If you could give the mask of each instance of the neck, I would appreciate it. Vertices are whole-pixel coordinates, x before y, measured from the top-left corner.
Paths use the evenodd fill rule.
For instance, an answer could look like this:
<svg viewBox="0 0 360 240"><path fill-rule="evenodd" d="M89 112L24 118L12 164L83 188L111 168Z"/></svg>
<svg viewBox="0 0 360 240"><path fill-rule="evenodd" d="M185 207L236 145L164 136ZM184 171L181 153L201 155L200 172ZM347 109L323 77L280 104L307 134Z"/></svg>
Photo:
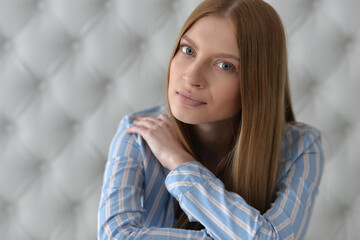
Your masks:
<svg viewBox="0 0 360 240"><path fill-rule="evenodd" d="M199 160L209 168L215 168L219 162L225 155L229 149L229 145L232 143L234 132L236 128L235 126L236 118L227 120L221 121L214 123L209 123L203 124L193 125L193 134L194 143L196 146L198 157L200 158Z"/></svg>

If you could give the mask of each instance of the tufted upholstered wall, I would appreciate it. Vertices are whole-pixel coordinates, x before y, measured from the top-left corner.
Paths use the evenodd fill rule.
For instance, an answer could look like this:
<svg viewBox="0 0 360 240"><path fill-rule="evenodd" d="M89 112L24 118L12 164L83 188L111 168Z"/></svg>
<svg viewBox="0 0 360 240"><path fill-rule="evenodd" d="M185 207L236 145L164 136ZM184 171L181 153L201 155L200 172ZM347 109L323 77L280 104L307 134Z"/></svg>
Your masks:
<svg viewBox="0 0 360 240"><path fill-rule="evenodd" d="M35 0L0 0L0 239L8 240L37 239L96 239L96 217L103 171L109 145L121 117L126 113L163 103L164 82L169 56L177 33L186 17L199 0ZM291 85L294 103L298 119L316 126L322 131L326 156L326 165L319 195L307 239L359 239L360 189L359 185L360 101L360 27L360 0L269 0L283 18L288 38Z"/></svg>

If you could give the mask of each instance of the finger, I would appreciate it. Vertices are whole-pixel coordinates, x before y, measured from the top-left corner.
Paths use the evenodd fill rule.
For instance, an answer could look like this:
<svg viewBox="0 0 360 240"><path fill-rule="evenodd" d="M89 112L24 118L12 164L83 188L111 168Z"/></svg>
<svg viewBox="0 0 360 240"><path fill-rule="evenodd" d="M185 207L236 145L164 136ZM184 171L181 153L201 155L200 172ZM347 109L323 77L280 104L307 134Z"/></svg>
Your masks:
<svg viewBox="0 0 360 240"><path fill-rule="evenodd" d="M167 126L171 128L171 129L175 131L175 126L172 120L172 119L169 118L168 115L164 114L161 114L158 118L160 119L167 124Z"/></svg>
<svg viewBox="0 0 360 240"><path fill-rule="evenodd" d="M149 128L163 127L168 126L168 123L162 120L163 119L149 117L145 117L140 120L135 120L134 124L137 125L141 125L145 126Z"/></svg>
<svg viewBox="0 0 360 240"><path fill-rule="evenodd" d="M151 117L142 117L138 119L135 120L144 121L148 121L153 123L156 124L158 123L159 119L158 119Z"/></svg>
<svg viewBox="0 0 360 240"><path fill-rule="evenodd" d="M146 127L140 126L135 126L131 127L130 126L127 130L126 128L126 133L130 134L131 133L136 133L141 135L145 135L144 134L147 129Z"/></svg>
<svg viewBox="0 0 360 240"><path fill-rule="evenodd" d="M154 123L156 123L156 120L158 120L152 117L142 116L136 116L134 121L140 121L138 122L143 121L148 121Z"/></svg>
<svg viewBox="0 0 360 240"><path fill-rule="evenodd" d="M159 119L165 122L170 125L171 125L171 121L169 117L165 114L162 114L158 116L158 120Z"/></svg>
<svg viewBox="0 0 360 240"><path fill-rule="evenodd" d="M148 120L140 119L142 120L134 120L132 123L136 126L141 126L146 128L149 129L155 128L153 127L156 126L155 123L152 122Z"/></svg>
<svg viewBox="0 0 360 240"><path fill-rule="evenodd" d="M153 122L154 124L158 124L159 123L159 119L151 117L146 117L142 120Z"/></svg>
<svg viewBox="0 0 360 240"><path fill-rule="evenodd" d="M139 120L144 118L144 116L142 116L138 115L134 117L136 118L134 119Z"/></svg>
<svg viewBox="0 0 360 240"><path fill-rule="evenodd" d="M153 120L156 120L156 118L152 117L138 115L138 116L135 117L135 120L151 120L149 121Z"/></svg>

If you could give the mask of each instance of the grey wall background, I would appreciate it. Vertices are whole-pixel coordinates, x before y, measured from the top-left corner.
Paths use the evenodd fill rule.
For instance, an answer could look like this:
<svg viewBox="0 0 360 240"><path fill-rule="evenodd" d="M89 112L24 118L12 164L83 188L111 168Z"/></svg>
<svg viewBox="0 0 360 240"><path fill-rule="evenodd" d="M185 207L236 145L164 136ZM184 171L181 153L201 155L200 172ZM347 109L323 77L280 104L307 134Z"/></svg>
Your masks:
<svg viewBox="0 0 360 240"><path fill-rule="evenodd" d="M156 105L164 102L165 77L170 53L179 29L190 12L200 1L196 0L29 0L0 0L0 239L96 239L96 218L103 171L109 145L119 121L124 114ZM326 166L307 239L358 239L360 204L359 170L360 136L360 78L360 29L359 0L268 0L281 14L287 32L292 95L298 120L311 124L322 131L326 158Z"/></svg>

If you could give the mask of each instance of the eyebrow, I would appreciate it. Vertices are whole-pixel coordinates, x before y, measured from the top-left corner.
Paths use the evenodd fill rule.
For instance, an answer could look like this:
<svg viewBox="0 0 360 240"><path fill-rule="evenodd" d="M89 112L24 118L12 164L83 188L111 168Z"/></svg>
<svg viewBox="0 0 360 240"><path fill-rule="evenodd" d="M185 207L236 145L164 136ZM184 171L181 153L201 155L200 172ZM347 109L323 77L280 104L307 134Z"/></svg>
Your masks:
<svg viewBox="0 0 360 240"><path fill-rule="evenodd" d="M239 57L236 56L231 54L220 53L220 54L215 55L218 57L226 58L230 58L233 59L237 61L240 61ZM182 38L189 42L192 45L196 48L198 48L195 42L186 35L185 36L184 34Z"/></svg>

